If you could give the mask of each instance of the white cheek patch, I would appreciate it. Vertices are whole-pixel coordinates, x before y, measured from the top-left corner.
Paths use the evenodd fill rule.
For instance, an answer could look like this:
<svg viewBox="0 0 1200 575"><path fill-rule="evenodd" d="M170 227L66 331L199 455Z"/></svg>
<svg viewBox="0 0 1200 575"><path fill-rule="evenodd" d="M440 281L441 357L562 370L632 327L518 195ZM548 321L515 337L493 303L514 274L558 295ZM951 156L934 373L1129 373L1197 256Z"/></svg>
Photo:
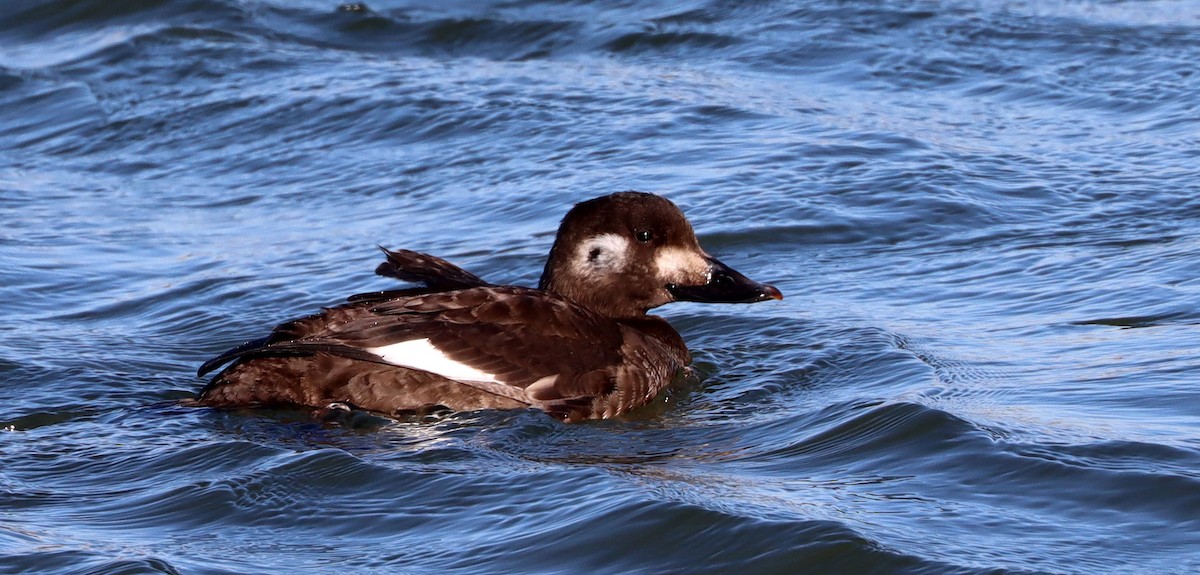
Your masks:
<svg viewBox="0 0 1200 575"><path fill-rule="evenodd" d="M707 279L710 269L710 265L699 251L668 247L659 250L655 258L655 264L659 277L668 281L681 283L685 282L697 284L704 283Z"/></svg>
<svg viewBox="0 0 1200 575"><path fill-rule="evenodd" d="M625 268L630 246L628 240L618 234L603 234L589 238L580 244L572 261L572 265L577 273L586 276L592 271L598 270L605 271L618 271Z"/></svg>
<svg viewBox="0 0 1200 575"><path fill-rule="evenodd" d="M429 339L418 339L372 348L367 348L366 351L378 356L390 364L430 372L448 379L460 381L501 383L494 375L479 370L450 358L430 343Z"/></svg>

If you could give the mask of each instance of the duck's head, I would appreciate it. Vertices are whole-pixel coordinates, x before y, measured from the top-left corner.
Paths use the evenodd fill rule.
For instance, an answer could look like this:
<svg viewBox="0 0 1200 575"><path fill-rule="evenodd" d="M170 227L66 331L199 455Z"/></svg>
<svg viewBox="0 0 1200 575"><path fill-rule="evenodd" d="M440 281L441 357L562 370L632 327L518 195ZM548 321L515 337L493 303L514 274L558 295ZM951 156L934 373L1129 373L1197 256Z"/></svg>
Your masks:
<svg viewBox="0 0 1200 575"><path fill-rule="evenodd" d="M753 281L709 255L701 248L690 224L677 206L662 196L637 192L622 192L579 203L565 216L560 226L540 283L541 288L564 296L610 317L629 318L642 316L649 309L675 301L689 301L715 303L749 303L784 297L774 286Z"/></svg>

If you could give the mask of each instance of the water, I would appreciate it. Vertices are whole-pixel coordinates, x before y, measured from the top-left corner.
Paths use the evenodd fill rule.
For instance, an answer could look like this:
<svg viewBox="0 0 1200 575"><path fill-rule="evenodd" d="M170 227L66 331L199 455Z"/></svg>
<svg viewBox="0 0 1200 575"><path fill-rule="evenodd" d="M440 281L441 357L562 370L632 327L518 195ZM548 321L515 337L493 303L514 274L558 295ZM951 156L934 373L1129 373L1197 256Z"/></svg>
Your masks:
<svg viewBox="0 0 1200 575"><path fill-rule="evenodd" d="M0 28L0 573L578 573L1188 573L1200 571L1200 185L1200 5L1194 2L574 2L439 3L218 0L6 2ZM624 420L562 426L535 412L467 412L428 422L374 420L322 425L302 411L220 412L178 406L204 383L193 375L202 361L284 320L393 283L373 276L377 244L434 252L496 282L535 284L558 220L573 202L626 188L662 193L686 210L709 251L755 278L778 284L788 299L751 306L674 305L662 310L690 342L701 378Z"/></svg>

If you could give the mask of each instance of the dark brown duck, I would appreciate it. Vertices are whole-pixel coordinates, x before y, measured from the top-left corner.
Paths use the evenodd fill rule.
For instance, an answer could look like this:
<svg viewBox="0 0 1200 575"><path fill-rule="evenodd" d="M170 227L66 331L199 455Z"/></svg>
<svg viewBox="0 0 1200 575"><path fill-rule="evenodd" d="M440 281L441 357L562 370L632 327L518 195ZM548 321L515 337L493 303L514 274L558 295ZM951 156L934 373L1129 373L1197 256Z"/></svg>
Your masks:
<svg viewBox="0 0 1200 575"><path fill-rule="evenodd" d="M649 309L675 301L746 303L783 298L778 288L751 280L703 252L684 214L669 200L652 194L623 192L579 203L563 218L538 288L493 285L440 258L405 250L390 251L376 272L425 286L355 295L347 303L276 327L268 336L236 347L205 363L198 372L202 376L226 363L233 362L202 390L195 404L215 407L300 406L326 407L335 403L394 416L441 406L455 410L535 407L566 421L613 417L650 402L691 360L682 338L664 319L646 314Z"/></svg>

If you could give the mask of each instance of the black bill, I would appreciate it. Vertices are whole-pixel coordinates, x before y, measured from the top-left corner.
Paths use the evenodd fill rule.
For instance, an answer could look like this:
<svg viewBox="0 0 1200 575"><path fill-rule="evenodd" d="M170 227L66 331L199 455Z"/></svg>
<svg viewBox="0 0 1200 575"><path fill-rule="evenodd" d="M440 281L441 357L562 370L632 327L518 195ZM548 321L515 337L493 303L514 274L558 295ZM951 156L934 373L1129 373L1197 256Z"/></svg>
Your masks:
<svg viewBox="0 0 1200 575"><path fill-rule="evenodd" d="M757 282L732 269L714 258L709 257L710 269L707 283L694 286L684 286L673 284L667 286L668 291L673 294L678 301L687 301L709 303L751 303L774 299L783 300L783 294L774 286Z"/></svg>

